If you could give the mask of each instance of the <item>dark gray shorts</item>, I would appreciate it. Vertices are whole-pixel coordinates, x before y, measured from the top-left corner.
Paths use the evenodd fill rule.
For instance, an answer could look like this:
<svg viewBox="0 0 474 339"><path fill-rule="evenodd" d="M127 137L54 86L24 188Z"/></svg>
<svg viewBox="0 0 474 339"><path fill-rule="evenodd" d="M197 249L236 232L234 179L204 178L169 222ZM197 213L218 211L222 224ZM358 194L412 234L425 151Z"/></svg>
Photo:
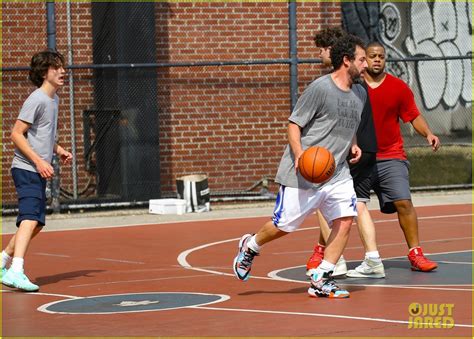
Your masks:
<svg viewBox="0 0 474 339"><path fill-rule="evenodd" d="M407 160L393 159L389 159L385 160L377 160L372 177L372 188L378 196L381 213L391 214L396 212L393 202L401 200L411 200L411 196L409 182L409 168L410 164Z"/></svg>

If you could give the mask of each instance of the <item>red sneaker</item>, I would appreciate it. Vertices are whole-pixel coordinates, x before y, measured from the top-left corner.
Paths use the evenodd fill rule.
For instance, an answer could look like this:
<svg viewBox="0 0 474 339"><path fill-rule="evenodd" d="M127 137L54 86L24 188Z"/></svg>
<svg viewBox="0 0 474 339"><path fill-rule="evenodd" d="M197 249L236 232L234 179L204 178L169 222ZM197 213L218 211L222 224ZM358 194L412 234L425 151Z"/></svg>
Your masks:
<svg viewBox="0 0 474 339"><path fill-rule="evenodd" d="M306 274L311 277L312 271L312 270L317 268L320 264L322 261L324 257L324 253L325 247L318 244L319 245L315 246L314 251L310 258L308 260L306 266L306 270L307 270Z"/></svg>
<svg viewBox="0 0 474 339"><path fill-rule="evenodd" d="M437 268L438 267L437 263L434 262L425 257L422 251L421 247L416 247L412 249L411 249L408 255L408 258L411 264L411 268L413 271L417 271L428 272L433 270Z"/></svg>

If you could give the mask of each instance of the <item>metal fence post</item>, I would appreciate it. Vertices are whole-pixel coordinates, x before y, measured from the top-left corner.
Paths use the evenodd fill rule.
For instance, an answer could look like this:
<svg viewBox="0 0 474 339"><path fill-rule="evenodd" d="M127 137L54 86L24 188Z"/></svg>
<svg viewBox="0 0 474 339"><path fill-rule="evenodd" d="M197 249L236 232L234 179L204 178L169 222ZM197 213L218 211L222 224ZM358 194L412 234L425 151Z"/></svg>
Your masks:
<svg viewBox="0 0 474 339"><path fill-rule="evenodd" d="M49 0L46 2L47 16L47 42L48 48L52 50L56 50L56 33L55 10L55 5L54 0ZM56 154L53 154L52 164L54 171L54 176L52 180L51 193L52 200L51 205L54 214L60 212L60 204L59 200L60 192L60 181L59 177L60 173L59 168L59 160Z"/></svg>
<svg viewBox="0 0 474 339"><path fill-rule="evenodd" d="M296 16L297 8L297 4L296 0L289 0L289 35L290 57L290 83L291 113L296 104L298 97L298 69L297 46L297 20Z"/></svg>

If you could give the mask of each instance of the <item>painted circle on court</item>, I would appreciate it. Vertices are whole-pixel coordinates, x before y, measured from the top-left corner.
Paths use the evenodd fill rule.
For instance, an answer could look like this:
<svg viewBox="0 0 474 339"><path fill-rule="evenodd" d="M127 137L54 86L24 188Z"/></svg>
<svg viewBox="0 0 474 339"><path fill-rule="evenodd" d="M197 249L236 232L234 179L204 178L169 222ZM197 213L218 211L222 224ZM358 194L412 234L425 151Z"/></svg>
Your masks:
<svg viewBox="0 0 474 339"><path fill-rule="evenodd" d="M430 259L438 263L438 267L435 271L427 272L411 271L410 264L406 257L398 257L383 260L386 277L382 279L366 278L350 278L344 277L336 278L337 282L344 285L380 285L428 286L467 285L472 285L472 276L473 272L472 263L472 250L449 253L429 254L425 255ZM272 272L271 276L285 280L307 282L306 270L306 266L298 266ZM347 268L350 270L361 264L361 261L347 261Z"/></svg>
<svg viewBox="0 0 474 339"><path fill-rule="evenodd" d="M195 306L201 306L224 301L231 298L226 295L197 293L177 292L148 292L142 293L119 294L96 296L63 300L53 302L40 306L37 310L47 313L76 314L109 314L120 313L143 312L169 310Z"/></svg>

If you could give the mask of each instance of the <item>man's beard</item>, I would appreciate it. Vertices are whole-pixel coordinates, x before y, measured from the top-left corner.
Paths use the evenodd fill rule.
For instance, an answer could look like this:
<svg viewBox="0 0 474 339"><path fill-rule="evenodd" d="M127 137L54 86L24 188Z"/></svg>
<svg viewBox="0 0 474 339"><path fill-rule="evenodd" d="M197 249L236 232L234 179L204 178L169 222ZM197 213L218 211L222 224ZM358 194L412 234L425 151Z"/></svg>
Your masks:
<svg viewBox="0 0 474 339"><path fill-rule="evenodd" d="M381 68L378 70L377 71L371 70L367 68L366 71L366 73L370 75L373 78L375 78L384 72L384 68Z"/></svg>
<svg viewBox="0 0 474 339"><path fill-rule="evenodd" d="M355 84L363 84L364 82L363 78L360 75L356 77L353 76L352 79L352 83Z"/></svg>
<svg viewBox="0 0 474 339"><path fill-rule="evenodd" d="M353 84L361 84L363 83L363 79L360 72L354 67L352 67L354 66L350 67L349 72Z"/></svg>

